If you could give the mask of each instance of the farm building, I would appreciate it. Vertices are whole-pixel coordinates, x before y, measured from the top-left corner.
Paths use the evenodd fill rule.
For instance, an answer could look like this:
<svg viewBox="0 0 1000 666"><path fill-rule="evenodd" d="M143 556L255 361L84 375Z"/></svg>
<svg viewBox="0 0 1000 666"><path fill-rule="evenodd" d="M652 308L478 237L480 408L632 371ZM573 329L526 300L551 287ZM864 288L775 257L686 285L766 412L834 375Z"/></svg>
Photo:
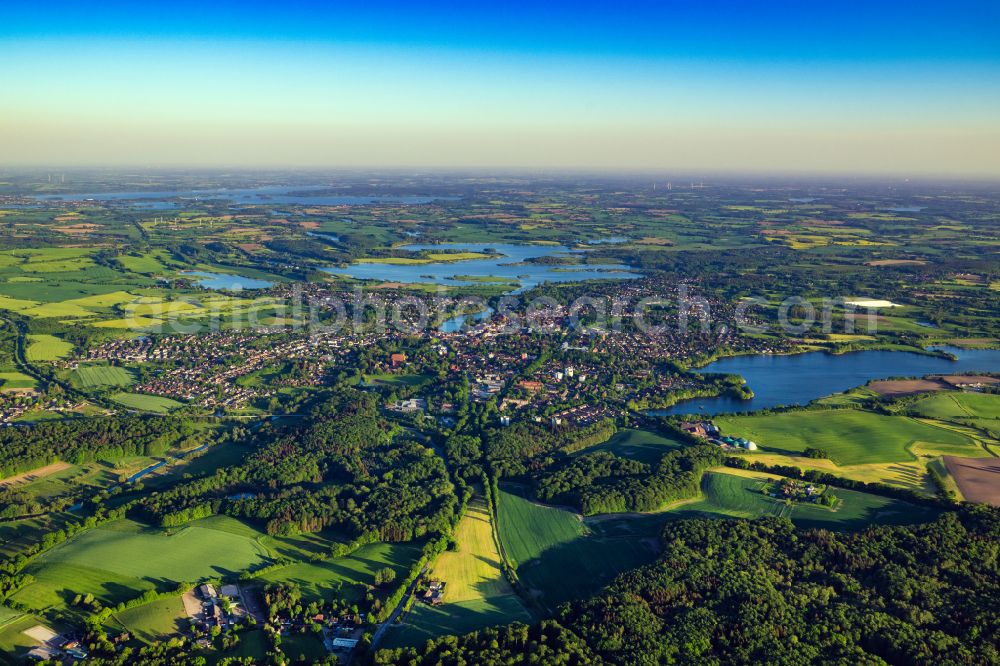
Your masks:
<svg viewBox="0 0 1000 666"><path fill-rule="evenodd" d="M721 441L724 445L735 448L741 448L750 451L754 451L758 449L757 445L752 441L742 438L723 437Z"/></svg>
<svg viewBox="0 0 1000 666"><path fill-rule="evenodd" d="M233 584L226 584L221 587L220 591L221 597L233 598L237 598L241 597L238 585Z"/></svg>
<svg viewBox="0 0 1000 666"><path fill-rule="evenodd" d="M443 601L445 583L438 581L431 581L428 586L428 588L423 595L423 601L432 605L440 605Z"/></svg>

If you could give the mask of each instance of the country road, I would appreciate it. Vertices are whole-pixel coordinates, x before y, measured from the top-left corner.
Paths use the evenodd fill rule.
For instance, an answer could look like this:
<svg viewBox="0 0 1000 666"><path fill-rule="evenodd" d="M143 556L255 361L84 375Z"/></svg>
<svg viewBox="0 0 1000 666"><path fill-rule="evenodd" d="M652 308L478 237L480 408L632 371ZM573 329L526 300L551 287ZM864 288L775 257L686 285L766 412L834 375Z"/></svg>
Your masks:
<svg viewBox="0 0 1000 666"><path fill-rule="evenodd" d="M376 649L386 630L392 625L403 611L407 601L412 594L417 584L426 573L428 569L429 565L425 565L408 587L405 593L391 614L379 627L373 635L371 645L371 651Z"/></svg>

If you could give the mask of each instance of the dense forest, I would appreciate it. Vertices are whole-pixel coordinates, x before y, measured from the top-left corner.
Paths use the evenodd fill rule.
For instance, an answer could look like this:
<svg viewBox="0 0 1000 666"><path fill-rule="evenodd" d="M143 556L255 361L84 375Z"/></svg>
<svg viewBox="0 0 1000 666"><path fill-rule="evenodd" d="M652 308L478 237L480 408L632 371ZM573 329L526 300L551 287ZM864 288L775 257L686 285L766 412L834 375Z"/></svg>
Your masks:
<svg viewBox="0 0 1000 666"><path fill-rule="evenodd" d="M746 663L797 664L983 664L1000 662L1000 623L995 610L999 596L998 555L1000 551L1000 510L967 505L928 524L900 527L875 527L856 535L796 530L788 520L775 518L746 521L694 520L668 523L662 534L664 549L658 563L624 574L597 598L568 605L553 619L533 627L521 625L484 630L459 638L445 636L417 649L381 650L374 663L418 666L474 664L677 664Z"/></svg>
<svg viewBox="0 0 1000 666"><path fill-rule="evenodd" d="M401 436L380 416L376 396L345 388L333 393L313 406L302 426L267 440L240 465L219 469L214 475L184 483L145 500L142 506L151 519L165 526L175 526L192 520L221 513L263 524L269 534L292 534L336 527L354 538L389 541L405 541L446 530L458 503L441 458L423 444Z"/></svg>
<svg viewBox="0 0 1000 666"><path fill-rule="evenodd" d="M654 470L644 463L616 456L607 452L599 452L578 457L559 469L540 478L536 488L537 495L543 502L573 504L585 515L629 511L653 511L670 502L698 495L702 473L708 468L722 464L726 456L719 448L707 445L698 445L665 453Z"/></svg>
<svg viewBox="0 0 1000 666"><path fill-rule="evenodd" d="M93 460L115 460L130 456L160 456L173 446L185 448L201 443L207 434L204 430L200 431L191 423L179 418L150 416L122 416L79 419L0 429L0 448L4 453L0 466L0 476L4 477L41 467L58 460L79 464Z"/></svg>

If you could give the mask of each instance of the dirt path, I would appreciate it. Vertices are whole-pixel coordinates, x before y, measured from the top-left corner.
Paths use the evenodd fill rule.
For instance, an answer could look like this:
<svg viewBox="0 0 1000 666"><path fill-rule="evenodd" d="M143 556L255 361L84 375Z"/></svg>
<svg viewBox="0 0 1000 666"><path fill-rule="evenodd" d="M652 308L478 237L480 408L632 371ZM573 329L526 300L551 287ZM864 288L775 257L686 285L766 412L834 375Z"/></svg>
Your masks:
<svg viewBox="0 0 1000 666"><path fill-rule="evenodd" d="M195 618L199 617L202 611L202 605L195 593L194 588L185 592L182 596L182 602L186 613L189 618Z"/></svg>
<svg viewBox="0 0 1000 666"><path fill-rule="evenodd" d="M59 472L67 469L71 467L69 463L58 461L46 466L25 472L0 480L0 486L11 486L22 483L27 483Z"/></svg>

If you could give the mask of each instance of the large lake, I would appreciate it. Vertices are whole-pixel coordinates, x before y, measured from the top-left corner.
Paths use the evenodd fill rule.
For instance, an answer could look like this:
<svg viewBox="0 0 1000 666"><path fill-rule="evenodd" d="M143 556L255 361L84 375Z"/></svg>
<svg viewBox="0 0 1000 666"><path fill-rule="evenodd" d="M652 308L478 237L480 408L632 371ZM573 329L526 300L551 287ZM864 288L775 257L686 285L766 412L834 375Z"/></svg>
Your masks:
<svg viewBox="0 0 1000 666"><path fill-rule="evenodd" d="M118 202L152 208L174 208L178 203L164 200L178 198L196 201L207 201L220 200L242 205L265 204L340 205L369 205L383 203L408 204L424 204L448 198L421 196L352 196L326 194L331 188L323 186L271 186L245 189L229 189L142 191L40 195L33 198L38 201L83 201Z"/></svg>
<svg viewBox="0 0 1000 666"><path fill-rule="evenodd" d="M756 396L746 401L724 396L682 401L668 409L650 411L651 415L674 415L696 413L709 415L765 409L783 405L805 404L815 399L862 385L872 380L900 376L920 376L937 373L984 372L1000 372L1000 350L967 350L949 347L941 347L959 358L955 360L904 352L866 351L836 355L818 352L789 355L761 355L730 357L713 362L697 371L742 375Z"/></svg>
<svg viewBox="0 0 1000 666"><path fill-rule="evenodd" d="M583 254L564 246L550 246L485 243L476 244L452 243L448 244L414 244L403 246L403 250L448 250L478 252L490 249L503 256L485 259L419 264L356 263L345 267L333 267L325 270L333 274L349 276L353 278L405 283L418 283L471 285L476 284L475 280L458 279L466 277L495 278L519 284L521 290L526 290L545 282L566 282L606 278L631 279L641 277L623 264L548 265L522 262L531 259L560 254Z"/></svg>

